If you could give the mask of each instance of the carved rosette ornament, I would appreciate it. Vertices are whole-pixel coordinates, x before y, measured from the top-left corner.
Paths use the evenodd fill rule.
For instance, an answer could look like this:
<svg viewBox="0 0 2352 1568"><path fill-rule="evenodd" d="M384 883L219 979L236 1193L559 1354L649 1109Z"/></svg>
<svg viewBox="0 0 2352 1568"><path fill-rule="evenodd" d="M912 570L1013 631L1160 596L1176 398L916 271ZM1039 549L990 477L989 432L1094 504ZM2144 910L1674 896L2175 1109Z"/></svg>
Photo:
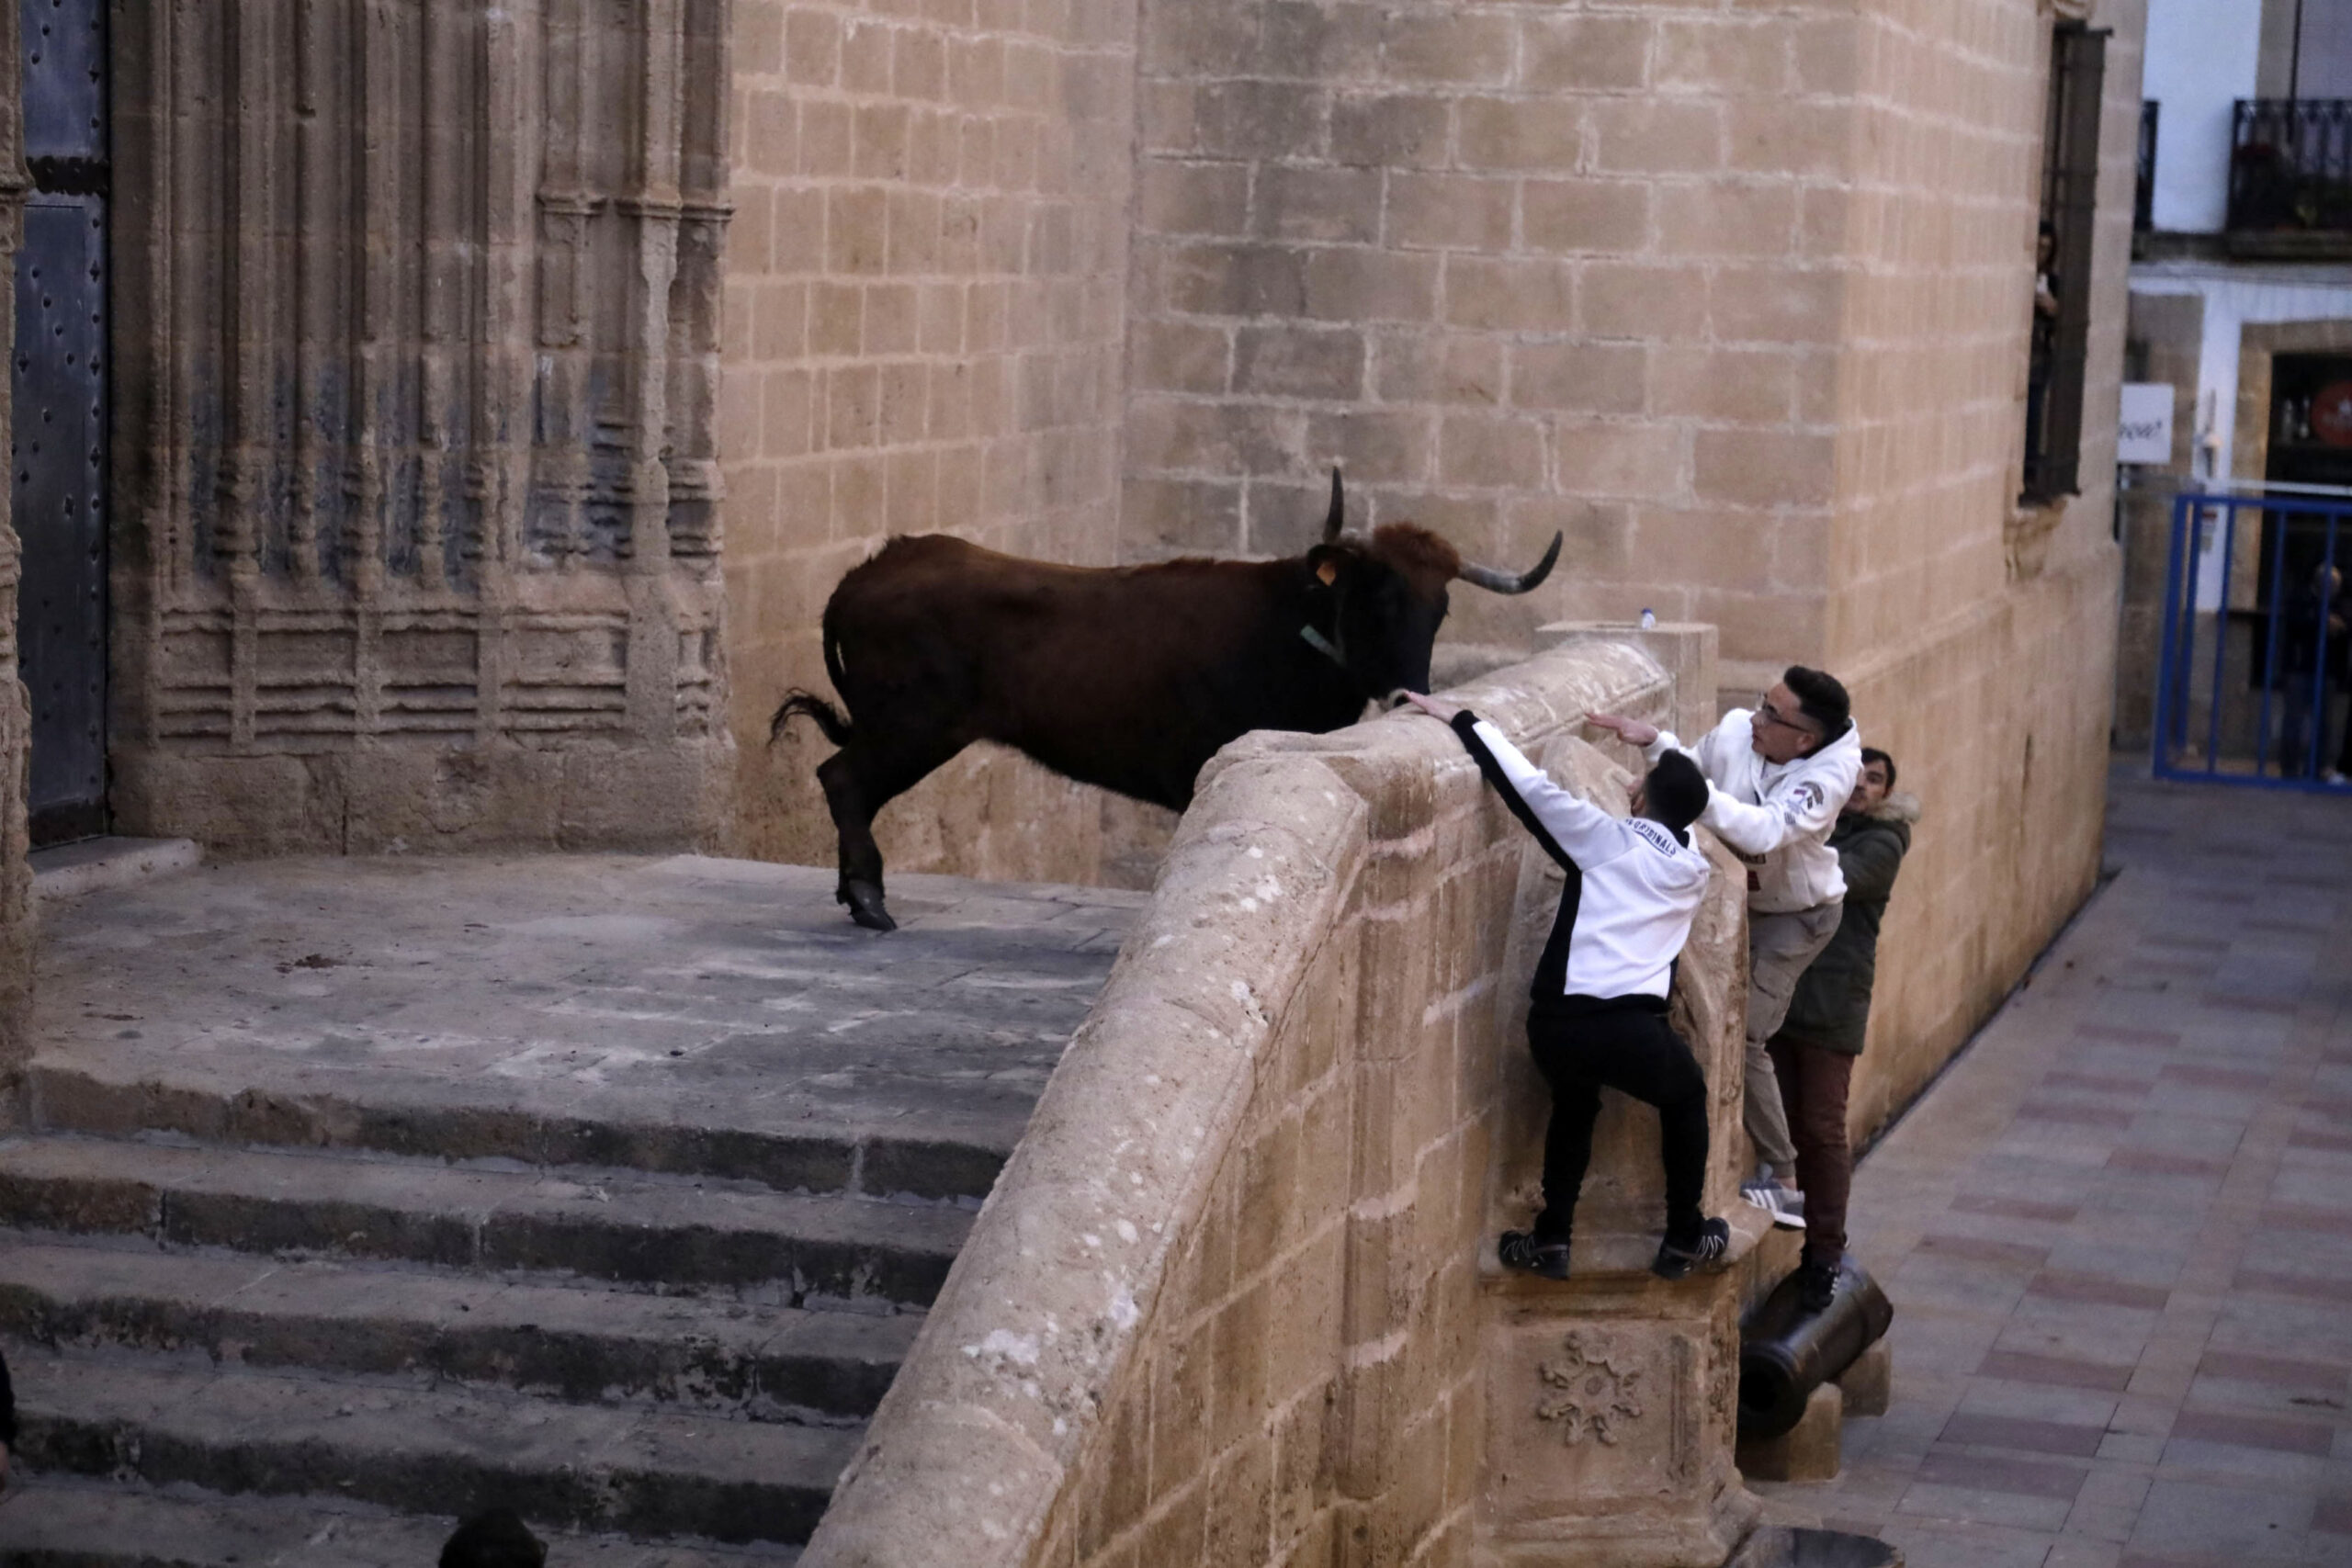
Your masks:
<svg viewBox="0 0 2352 1568"><path fill-rule="evenodd" d="M1640 1398L1643 1371L1630 1364L1625 1351L1610 1349L1596 1337L1574 1330L1564 1337L1562 1353L1539 1364L1538 1372L1544 1385L1555 1391L1539 1401L1534 1414L1540 1421L1560 1423L1564 1443L1573 1446L1589 1438L1604 1445L1616 1445L1625 1424L1641 1418L1645 1412Z"/></svg>

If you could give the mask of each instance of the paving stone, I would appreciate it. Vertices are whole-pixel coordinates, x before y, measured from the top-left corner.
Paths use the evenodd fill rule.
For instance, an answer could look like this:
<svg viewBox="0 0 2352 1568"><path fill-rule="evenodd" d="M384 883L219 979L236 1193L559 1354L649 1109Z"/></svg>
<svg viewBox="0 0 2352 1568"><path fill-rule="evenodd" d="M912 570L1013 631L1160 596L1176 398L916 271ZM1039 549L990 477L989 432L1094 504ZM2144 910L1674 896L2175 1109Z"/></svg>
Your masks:
<svg viewBox="0 0 2352 1568"><path fill-rule="evenodd" d="M2344 1562L2352 1530L2352 998L2340 956L2352 949L2352 826L2340 802L2158 785L2119 770L2111 783L2109 853L2123 874L2067 931L2022 990L1858 1169L1849 1228L1897 1308L1891 1341L1906 1370L1882 1420L1851 1422L1838 1480L1814 1487L1759 1485L1770 1510L1853 1508L1919 1564L2031 1564L2035 1568L2314 1568ZM2234 849L2211 842L2218 811Z"/></svg>

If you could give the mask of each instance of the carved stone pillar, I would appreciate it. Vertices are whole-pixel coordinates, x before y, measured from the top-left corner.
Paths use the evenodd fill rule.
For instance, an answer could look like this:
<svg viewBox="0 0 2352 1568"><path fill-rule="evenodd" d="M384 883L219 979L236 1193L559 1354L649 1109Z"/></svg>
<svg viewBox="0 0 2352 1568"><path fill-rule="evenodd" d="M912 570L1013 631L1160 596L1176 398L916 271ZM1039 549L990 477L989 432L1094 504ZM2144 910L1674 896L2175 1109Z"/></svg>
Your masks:
<svg viewBox="0 0 2352 1568"><path fill-rule="evenodd" d="M245 850L661 845L716 840L734 765L724 714L715 397L728 94L729 0L527 0L495 7L461 0L227 0L198 6L124 0L115 32L117 527L114 581L113 807L127 831L185 834Z"/></svg>

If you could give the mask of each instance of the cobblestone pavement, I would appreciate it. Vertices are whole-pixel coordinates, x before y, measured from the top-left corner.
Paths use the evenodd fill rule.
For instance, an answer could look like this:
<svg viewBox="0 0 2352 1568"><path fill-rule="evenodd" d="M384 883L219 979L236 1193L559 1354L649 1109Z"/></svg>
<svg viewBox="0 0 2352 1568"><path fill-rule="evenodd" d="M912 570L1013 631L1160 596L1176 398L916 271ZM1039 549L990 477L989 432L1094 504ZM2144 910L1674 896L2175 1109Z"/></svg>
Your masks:
<svg viewBox="0 0 2352 1568"><path fill-rule="evenodd" d="M1779 1517L1876 1533L1903 1546L1912 1568L2234 1568L2352 1563L2352 807L2342 800L2155 783L2119 773L2112 791L2107 860L2120 871L1979 1039L1863 1164L1855 1185L1854 1247L1895 1301L1894 1402L1886 1416L1847 1425L1844 1473L1833 1483L1758 1485Z"/></svg>

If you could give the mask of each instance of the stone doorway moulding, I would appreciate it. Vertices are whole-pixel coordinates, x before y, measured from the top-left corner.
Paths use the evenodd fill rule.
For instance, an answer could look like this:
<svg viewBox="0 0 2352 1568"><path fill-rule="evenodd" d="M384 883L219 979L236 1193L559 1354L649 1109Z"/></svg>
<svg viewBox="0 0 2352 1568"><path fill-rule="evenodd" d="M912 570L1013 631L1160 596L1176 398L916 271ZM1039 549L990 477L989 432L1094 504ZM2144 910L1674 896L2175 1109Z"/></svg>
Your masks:
<svg viewBox="0 0 2352 1568"><path fill-rule="evenodd" d="M2268 466L2273 362L2277 355L2352 353L2352 319L2244 324L2241 331L2232 469L2236 479L2263 480Z"/></svg>
<svg viewBox="0 0 2352 1568"><path fill-rule="evenodd" d="M725 0L657 0L622 8L573 0L489 8L463 0L182 6L124 0L115 33L117 501L112 667L116 814L125 831L183 835L247 850L669 845L712 840L722 823L733 745L726 730L715 424L728 69Z"/></svg>

